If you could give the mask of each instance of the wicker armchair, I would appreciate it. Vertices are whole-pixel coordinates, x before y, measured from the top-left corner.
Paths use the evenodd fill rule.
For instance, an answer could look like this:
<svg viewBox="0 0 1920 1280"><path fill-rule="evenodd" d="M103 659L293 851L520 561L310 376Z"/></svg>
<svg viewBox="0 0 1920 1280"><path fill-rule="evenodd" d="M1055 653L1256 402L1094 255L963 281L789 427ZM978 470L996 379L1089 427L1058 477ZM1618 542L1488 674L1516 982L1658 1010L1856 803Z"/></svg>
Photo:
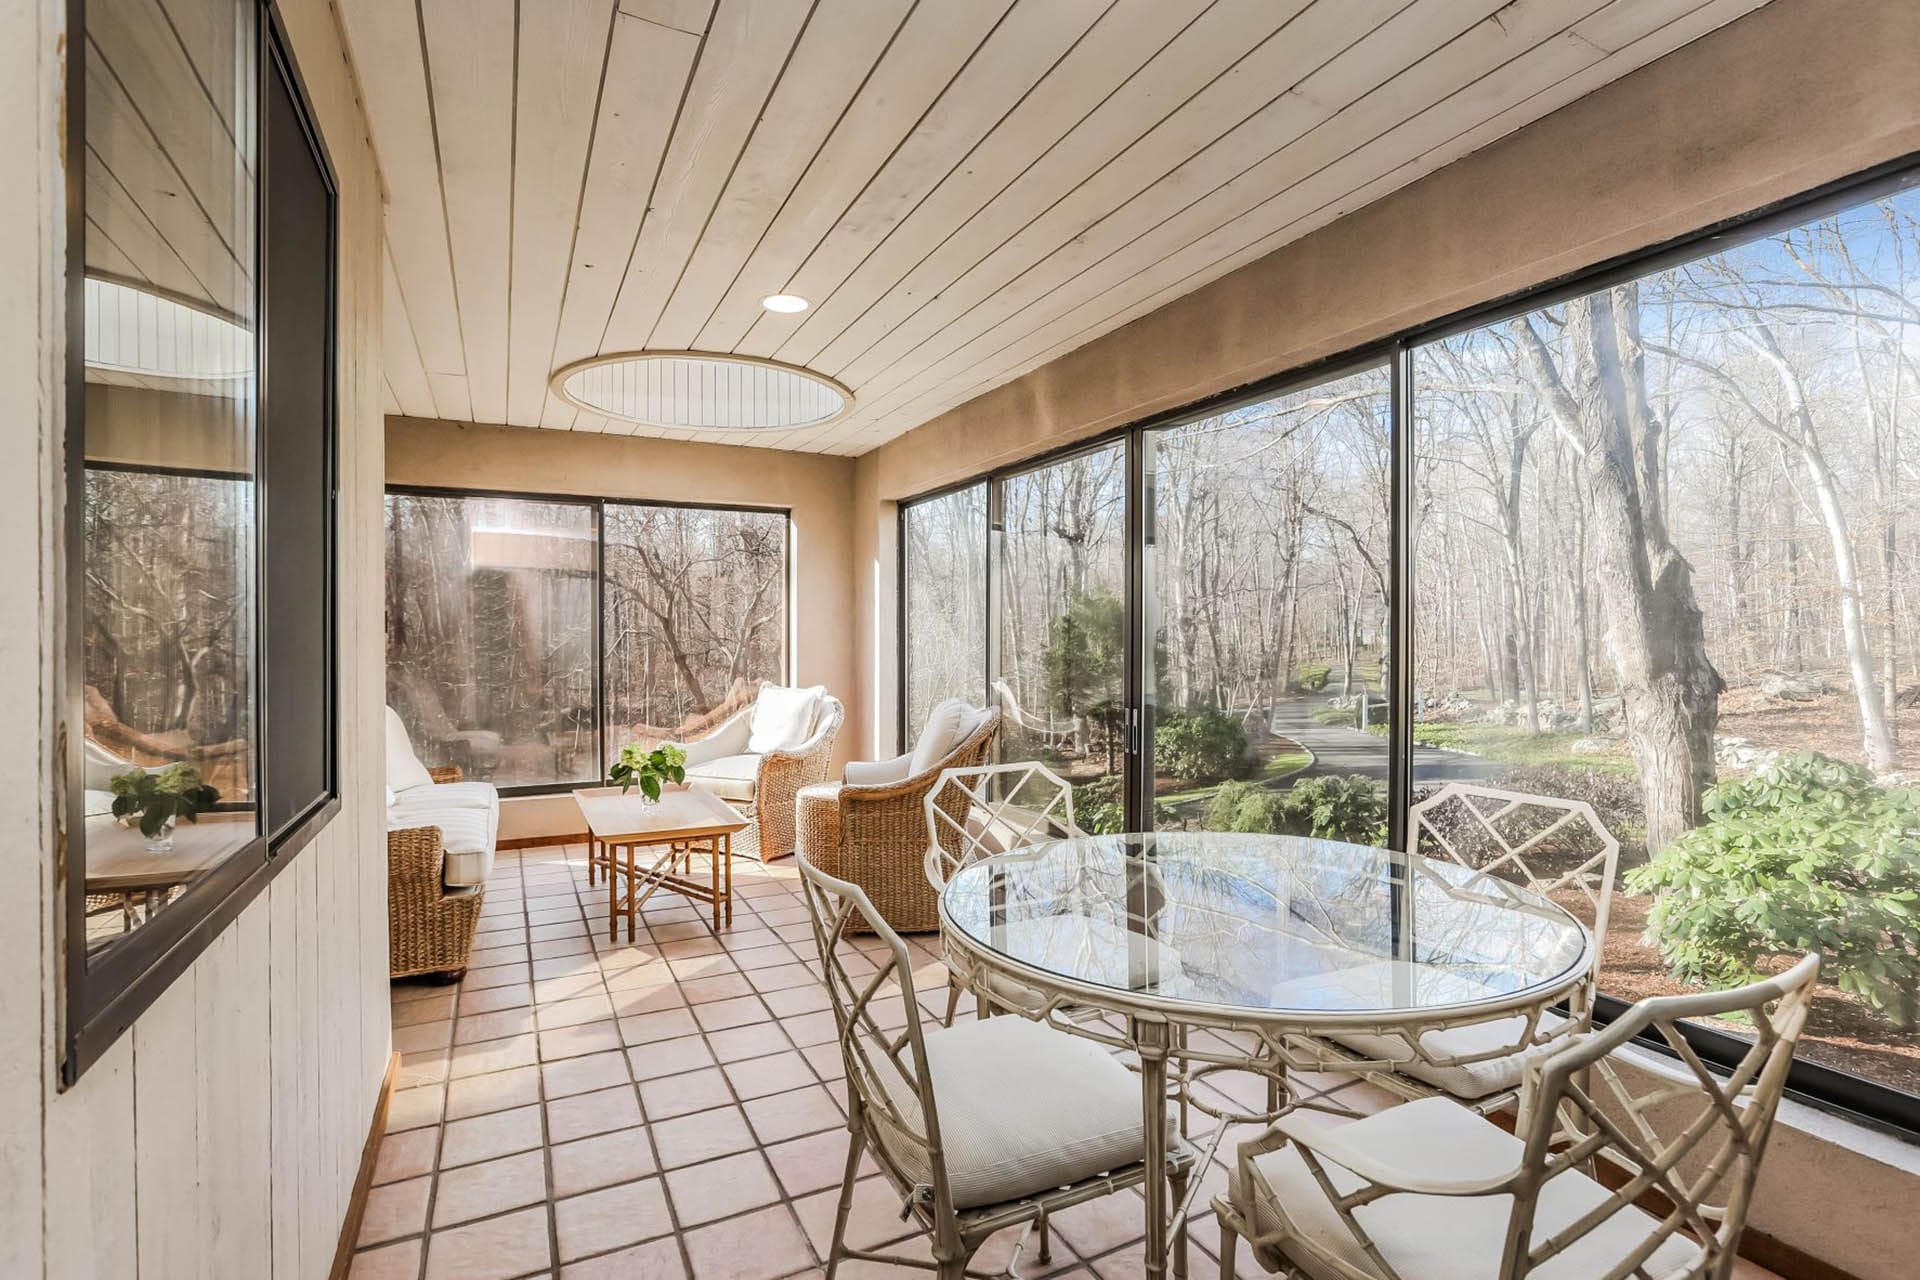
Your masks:
<svg viewBox="0 0 1920 1280"><path fill-rule="evenodd" d="M844 704L830 695L822 695L807 739L793 748L753 754L748 745L756 706L751 703L701 737L679 743L687 753L687 783L717 796L753 819L753 825L733 838L732 853L766 862L789 855L795 850L795 799L802 787L827 778L833 746L844 720Z"/></svg>
<svg viewBox="0 0 1920 1280"><path fill-rule="evenodd" d="M983 763L1001 722L996 708L942 760L899 781L861 782L859 769L849 766L848 782L815 784L801 789L798 798L799 850L802 857L831 876L859 885L886 923L899 932L926 932L938 929L938 896L926 876L925 859L929 844L925 802L946 769L975 767ZM963 789L951 786L933 802L963 829L968 796ZM951 838L950 856L959 856L958 837L951 826L941 834L943 849Z"/></svg>
<svg viewBox="0 0 1920 1280"><path fill-rule="evenodd" d="M394 978L431 973L444 973L449 981L457 980L465 971L484 896L483 887L448 889L443 882L445 858L440 827L414 827L388 831L389 889L390 976ZM460 782L463 772L458 767L429 769L435 784Z"/></svg>

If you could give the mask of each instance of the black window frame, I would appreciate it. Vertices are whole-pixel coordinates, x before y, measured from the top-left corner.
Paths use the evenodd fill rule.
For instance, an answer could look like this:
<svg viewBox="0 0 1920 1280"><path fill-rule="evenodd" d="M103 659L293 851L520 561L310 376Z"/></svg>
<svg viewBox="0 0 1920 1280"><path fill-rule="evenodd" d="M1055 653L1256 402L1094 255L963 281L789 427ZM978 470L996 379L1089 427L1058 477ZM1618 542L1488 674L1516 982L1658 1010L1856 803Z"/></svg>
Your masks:
<svg viewBox="0 0 1920 1280"><path fill-rule="evenodd" d="M1414 350L1432 343L1741 245L1835 212L1920 186L1920 153L1913 153L1601 262L1395 332L1394 334L1161 413L1088 436L896 500L896 693L900 744L904 747L913 728L907 721L905 525L912 507L979 483L987 485L988 531L982 554L988 569L988 694L992 698L993 640L1000 615L994 549L1002 481L1061 459L1120 442L1127 448L1127 697L1130 730L1123 761L1127 829L1140 830L1151 803L1150 739L1137 729L1149 713L1141 680L1146 486L1139 462L1143 435L1384 364L1390 381L1391 498L1389 552L1392 663L1389 720L1389 845L1404 849L1413 794L1413 568L1411 511L1414 500ZM1802 1102L1911 1140L1920 1136L1920 1095L1797 1057L1787 1080L1789 1093ZM1716 1069L1733 1067L1750 1042L1707 1027L1683 1023L1683 1034L1694 1052ZM1602 992L1597 996L1596 1022L1604 1023L1620 1015L1630 1003ZM1663 1042L1645 1035L1637 1042L1665 1056L1677 1056Z"/></svg>
<svg viewBox="0 0 1920 1280"><path fill-rule="evenodd" d="M270 77L280 76L326 193L323 441L324 579L322 583L325 789L275 834L267 829L264 794L259 798L259 827L249 841L193 882L140 928L90 957L86 943L83 754L86 613L84 516L86 473L84 332L86 261L85 185L78 164L70 169L67 183L65 517L63 708L56 746L62 774L57 794L56 885L62 897L57 934L61 977L58 1085L64 1090L101 1057L341 810L339 766L339 569L338 276L339 192L335 166L313 116L312 102L275 0L258 0L254 30L256 143L261 175L254 209L256 361L260 382L253 428L257 450L267 411L265 278L267 205L265 125ZM68 61L67 155L86 155L85 0L68 0ZM251 636L257 726L253 740L257 788L265 782L270 729L259 699L266 686L265 596L255 587ZM256 470L253 508L256 584L267 563L265 488Z"/></svg>
<svg viewBox="0 0 1920 1280"><path fill-rule="evenodd" d="M606 693L605 632L606 590L606 508L633 507L672 510L695 510L778 516L783 520L782 567L784 633L782 637L779 681L791 685L793 678L793 634L795 587L791 509L785 506L698 502L569 493L408 484L387 484L382 499L392 497L492 499L581 506L592 510L595 526L592 663L595 704L595 756L605 763L609 758L609 725ZM548 782L503 785L496 788L503 798L567 794L581 787L599 784L603 778L581 778Z"/></svg>

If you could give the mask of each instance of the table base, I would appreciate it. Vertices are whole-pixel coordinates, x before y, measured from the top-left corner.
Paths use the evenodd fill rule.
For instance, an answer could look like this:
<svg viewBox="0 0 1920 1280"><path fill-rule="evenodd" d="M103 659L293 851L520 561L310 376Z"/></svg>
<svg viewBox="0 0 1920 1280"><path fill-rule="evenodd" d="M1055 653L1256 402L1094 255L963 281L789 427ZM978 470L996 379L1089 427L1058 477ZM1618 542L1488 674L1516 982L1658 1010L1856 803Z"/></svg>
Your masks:
<svg viewBox="0 0 1920 1280"><path fill-rule="evenodd" d="M720 834L664 842L610 844L588 836L589 883L594 883L596 869L605 876L608 890L609 941L618 942L622 915L626 921L628 942L635 940L639 909L657 892L665 888L694 901L710 904L712 928L717 931L732 924L731 834ZM697 855L707 858L709 875L705 883L693 878L693 859ZM641 857L640 850L659 850L649 861Z"/></svg>

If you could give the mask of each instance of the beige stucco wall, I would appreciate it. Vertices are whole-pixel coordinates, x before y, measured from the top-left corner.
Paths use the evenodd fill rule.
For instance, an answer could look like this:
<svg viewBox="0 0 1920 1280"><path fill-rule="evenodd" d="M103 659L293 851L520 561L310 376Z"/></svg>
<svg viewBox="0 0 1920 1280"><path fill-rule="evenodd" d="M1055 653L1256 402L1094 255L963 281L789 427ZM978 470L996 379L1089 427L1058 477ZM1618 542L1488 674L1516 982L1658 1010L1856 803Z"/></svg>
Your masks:
<svg viewBox="0 0 1920 1280"><path fill-rule="evenodd" d="M863 721L872 746L892 743L897 709L896 501L1373 342L1920 151L1920 0L1776 0L1771 4L1441 171L891 441L858 460L853 541L862 624L855 682L872 699ZM1914 1275L1912 1206L1920 1195L1920 1147L1791 1107L1765 1173L1755 1216L1756 1227L1853 1276L1890 1279Z"/></svg>
<svg viewBox="0 0 1920 1280"><path fill-rule="evenodd" d="M854 676L856 606L852 570L853 461L841 457L596 434L395 417L387 418L387 482L397 484L783 508L790 512L791 605L788 629L792 676L798 684L822 684L848 704L850 721L861 715ZM513 801L502 819L504 839L532 838L560 829L577 816L565 803ZM836 743L837 764L858 756L858 734L847 732Z"/></svg>

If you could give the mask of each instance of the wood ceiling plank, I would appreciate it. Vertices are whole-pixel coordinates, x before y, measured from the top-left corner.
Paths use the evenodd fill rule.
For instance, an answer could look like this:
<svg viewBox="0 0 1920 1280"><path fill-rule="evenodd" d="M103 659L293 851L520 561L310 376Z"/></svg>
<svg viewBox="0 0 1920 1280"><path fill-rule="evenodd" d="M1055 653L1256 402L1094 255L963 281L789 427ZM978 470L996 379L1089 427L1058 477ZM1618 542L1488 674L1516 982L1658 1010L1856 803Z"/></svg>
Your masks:
<svg viewBox="0 0 1920 1280"><path fill-rule="evenodd" d="M87 271L145 284L231 312L244 300L239 289L208 290L175 250L151 223L108 169L90 154L86 172L86 211L89 225L85 249Z"/></svg>
<svg viewBox="0 0 1920 1280"><path fill-rule="evenodd" d="M133 239L136 225L144 221L158 241L187 269L192 283L182 291L220 310L237 315L251 315L252 218L250 209L208 209L194 192L193 182L183 173L121 81L103 59L88 58L86 71L88 102L88 169L98 171L103 188L116 193L112 214L117 228ZM121 244L123 251L136 252L130 243ZM227 199L234 198L229 174Z"/></svg>
<svg viewBox="0 0 1920 1280"><path fill-rule="evenodd" d="M434 396L437 417L459 420L469 417L470 403L465 388L465 360L446 229L446 211L433 132L433 120L414 5L388 0L339 0L339 8L370 121L387 189L386 232L391 258Z"/></svg>
<svg viewBox="0 0 1920 1280"><path fill-rule="evenodd" d="M655 276L632 311L636 324L652 310L656 316L644 345L651 349L689 349L724 294L741 276L741 271L912 8L911 0L821 0L807 25L683 273L675 280ZM743 282L765 294L778 291L785 279L784 268L780 278Z"/></svg>
<svg viewBox="0 0 1920 1280"><path fill-rule="evenodd" d="M1407 7L1407 0L1318 0L1137 138L994 247L973 236L947 257L954 264L975 253L984 254L856 356L843 347L840 378L861 391L885 372L887 388L897 384L893 364L925 344L942 342L950 331L1048 257L1107 223L1116 227L1142 212L1141 194L1157 189L1161 205L1201 195L1278 145L1276 137L1289 137L1331 109L1291 89Z"/></svg>
<svg viewBox="0 0 1920 1280"><path fill-rule="evenodd" d="M1479 148L1759 6L1765 0L1721 0L1701 6L1696 0L1616 0L1601 13L1620 48L1614 55L1569 32L1550 38L1428 111L1402 129L1383 136L1302 185L1282 192L1257 209L1086 304L1035 336L1006 346L996 357L917 396L883 397L875 402L870 417L918 423L1099 336ZM1381 174L1379 154L1409 156ZM1378 174L1355 188L1350 184L1354 173ZM1460 98L1477 98L1479 104L1464 110Z"/></svg>
<svg viewBox="0 0 1920 1280"><path fill-rule="evenodd" d="M609 47L605 83L598 110L559 319L548 363L553 368L596 354L646 211L701 43L698 37L629 15L624 11L615 19ZM548 425L564 425L572 406L563 406L562 422Z"/></svg>
<svg viewBox="0 0 1920 1280"><path fill-rule="evenodd" d="M972 151L1026 95L1030 93L1103 14L1113 0L1020 0L881 168L829 234L794 273L786 291L811 299L826 297L955 169L969 162ZM763 312L734 349L748 355L773 356L801 324L805 316Z"/></svg>
<svg viewBox="0 0 1920 1280"><path fill-rule="evenodd" d="M521 23L515 115L510 296L505 422L525 426L542 426L550 404L565 407L548 393L559 322L570 267L595 116L611 46L614 0L552 0L539 9L539 20Z"/></svg>
<svg viewBox="0 0 1920 1280"><path fill-rule="evenodd" d="M651 330L662 286L677 280L701 235L796 42L810 6L798 3L766 5L747 0L723 0L715 13L647 209L598 350L605 352L640 349Z"/></svg>
<svg viewBox="0 0 1920 1280"><path fill-rule="evenodd" d="M1012 0L977 0L966 4L919 4L806 172L692 345L707 351L732 351L763 313L759 302L770 279L785 289L801 263L833 229L837 221L1011 7Z"/></svg>
<svg viewBox="0 0 1920 1280"><path fill-rule="evenodd" d="M514 95L516 65L514 0L421 0L421 13L450 248L471 410L482 422L504 422L506 413L512 202Z"/></svg>
<svg viewBox="0 0 1920 1280"><path fill-rule="evenodd" d="M414 416L435 417L437 408L421 355L412 321L393 260L391 245L384 245L382 278L383 290L383 354L388 384L404 413Z"/></svg>
<svg viewBox="0 0 1920 1280"><path fill-rule="evenodd" d="M697 36L705 33L714 8L714 0L620 0L620 12L636 19Z"/></svg>
<svg viewBox="0 0 1920 1280"><path fill-rule="evenodd" d="M781 359L808 365L863 351L981 258L1134 141L1166 112L1212 80L1306 4L1308 0L1221 0L1215 4L1124 0L1110 11L1035 92L1016 108L968 163L951 176L830 295L819 302L780 351Z"/></svg>

